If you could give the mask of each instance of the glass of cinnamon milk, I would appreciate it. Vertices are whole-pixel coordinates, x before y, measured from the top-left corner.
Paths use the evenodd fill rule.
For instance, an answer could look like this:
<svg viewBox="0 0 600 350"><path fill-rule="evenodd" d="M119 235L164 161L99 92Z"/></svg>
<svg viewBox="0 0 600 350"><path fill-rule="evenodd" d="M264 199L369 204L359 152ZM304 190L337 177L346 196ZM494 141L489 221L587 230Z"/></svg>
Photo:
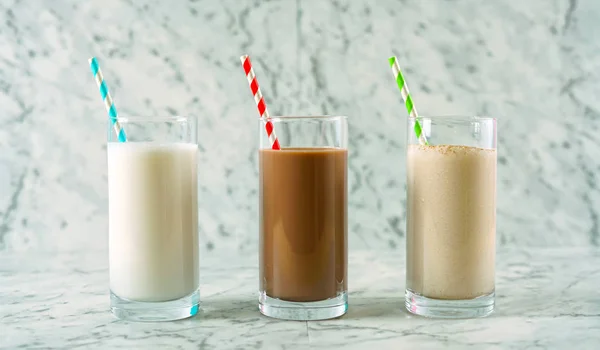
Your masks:
<svg viewBox="0 0 600 350"><path fill-rule="evenodd" d="M314 320L334 318L345 314L348 308L347 297L347 119L341 116L327 116L293 117L270 117L273 128L277 135L281 149L273 149L262 120L260 124L259 177L260 254L259 259L259 309L264 315L280 319L301 320Z"/></svg>
<svg viewBox="0 0 600 350"><path fill-rule="evenodd" d="M407 146L407 225L405 306L412 313L429 317L452 318L483 317L494 311L495 273L496 199L497 133L496 118L459 116L455 117L425 117L409 118ZM417 122L421 128L426 143L416 137L415 128Z"/></svg>
<svg viewBox="0 0 600 350"><path fill-rule="evenodd" d="M109 266L111 309L115 317L135 321L169 321L193 316L198 312L199 300L198 207L197 184L197 122L195 117L170 116L166 117L118 117L117 121L126 133L126 142L120 142L109 122L107 143L108 168L109 230Z"/></svg>

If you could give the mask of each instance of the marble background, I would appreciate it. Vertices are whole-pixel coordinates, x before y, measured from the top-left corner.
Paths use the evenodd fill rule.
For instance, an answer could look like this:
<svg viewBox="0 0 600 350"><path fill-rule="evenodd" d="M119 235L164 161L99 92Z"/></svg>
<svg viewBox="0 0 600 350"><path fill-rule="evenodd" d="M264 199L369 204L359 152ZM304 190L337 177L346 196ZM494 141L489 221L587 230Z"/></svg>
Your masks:
<svg viewBox="0 0 600 350"><path fill-rule="evenodd" d="M600 167L600 145L597 135L600 124L600 41L600 2L593 0L464 1L320 0L223 1L209 0L187 1L129 0L84 1L0 0L0 251L66 251L107 248L107 200L105 134L106 115L87 64L88 57L97 55L121 115L195 114L200 118L200 231L204 252L255 251L257 243L257 115L239 61L240 54L250 53L272 114L348 114L351 146L349 223L351 248L403 249L405 230L405 112L386 61L391 54L398 55L421 115L456 114L489 115L499 117L498 244L505 246L579 246L600 244L600 195L596 176Z"/></svg>

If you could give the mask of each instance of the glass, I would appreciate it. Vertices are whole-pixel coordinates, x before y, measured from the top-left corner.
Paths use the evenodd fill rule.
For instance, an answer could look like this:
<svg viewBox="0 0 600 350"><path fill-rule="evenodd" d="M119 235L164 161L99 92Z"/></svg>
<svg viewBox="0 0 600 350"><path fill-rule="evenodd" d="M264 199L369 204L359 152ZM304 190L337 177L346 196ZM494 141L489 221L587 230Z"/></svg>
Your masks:
<svg viewBox="0 0 600 350"><path fill-rule="evenodd" d="M186 318L197 314L199 305L198 217L197 188L197 123L194 117L136 117L116 119L126 133L127 142L119 142L113 127L109 121L107 150L108 164L109 211L109 262L111 309L115 317L136 321L165 321Z"/></svg>
<svg viewBox="0 0 600 350"><path fill-rule="evenodd" d="M259 176L260 213L259 308L264 315L280 319L301 320L314 320L334 318L345 314L348 308L347 297L347 124L346 117L336 116L317 116L313 117L275 117L270 119L282 149L273 151L262 120L260 123Z"/></svg>
<svg viewBox="0 0 600 350"><path fill-rule="evenodd" d="M407 156L407 216L406 277L405 306L411 313L430 317L455 318L483 317L491 313L494 308L495 274L496 194L497 135L496 119L477 117L421 117L408 119ZM413 130L418 121L429 144L421 146Z"/></svg>

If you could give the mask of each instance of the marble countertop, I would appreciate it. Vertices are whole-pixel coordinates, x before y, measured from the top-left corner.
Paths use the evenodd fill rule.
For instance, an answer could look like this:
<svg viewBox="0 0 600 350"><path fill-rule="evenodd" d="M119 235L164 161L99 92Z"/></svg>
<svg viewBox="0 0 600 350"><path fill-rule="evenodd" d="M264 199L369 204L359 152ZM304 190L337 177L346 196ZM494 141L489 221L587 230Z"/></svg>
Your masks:
<svg viewBox="0 0 600 350"><path fill-rule="evenodd" d="M256 256L203 256L201 260L201 311L196 318L168 323L130 323L115 319L109 311L107 256L105 251L64 253L60 254L0 253L0 348L121 348L125 349L174 348L231 349L235 348L278 349L333 348L356 349L379 348L477 348L494 349L567 348L576 344L578 349L597 349L600 344L600 248L570 248L500 249L497 260L497 310L492 316L482 319L458 320L434 320L411 315L403 308L404 254L369 251L351 251L349 273L350 305L348 314L340 319L314 322L279 321L262 316L258 313L256 296L257 276Z"/></svg>

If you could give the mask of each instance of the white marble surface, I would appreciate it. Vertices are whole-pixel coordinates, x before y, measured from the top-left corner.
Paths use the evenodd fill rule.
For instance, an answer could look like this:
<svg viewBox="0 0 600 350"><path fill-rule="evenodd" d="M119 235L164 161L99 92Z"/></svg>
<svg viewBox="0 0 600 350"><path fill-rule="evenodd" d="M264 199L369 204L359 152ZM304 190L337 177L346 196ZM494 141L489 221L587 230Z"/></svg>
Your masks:
<svg viewBox="0 0 600 350"><path fill-rule="evenodd" d="M85 247L106 247L107 205L105 138L105 113L86 61L92 54L98 57L121 114L149 115L194 114L200 117L200 228L202 251L253 253L257 248L257 114L238 60L241 53L251 54L272 114L346 114L350 123L350 245L354 248L401 250L404 245L405 217L405 113L386 61L390 54L398 55L421 114L485 114L499 117L498 244L510 246L599 246L600 195L597 178L600 167L598 132L600 128L600 41L600 2L592 0L456 1L222 0L173 1L129 0L84 1L68 0L1 0L0 11L0 251L75 251Z"/></svg>
<svg viewBox="0 0 600 350"><path fill-rule="evenodd" d="M257 309L256 289L258 274L255 256L203 257L201 275L202 306L198 316L188 320L166 323L132 323L116 320L109 312L107 257L104 251L85 251L59 254L6 253L0 255L0 349L24 348L146 349L150 348L179 349L301 349L314 348L375 349L421 348L434 349L562 349L575 347L579 349L599 349L600 336L600 248L584 248L556 248L500 249L497 261L497 311L488 318L465 320L436 320L409 315L403 307L404 270L404 254L394 252L352 251L350 255L349 278L349 313L340 319L315 322L278 321L260 315Z"/></svg>

